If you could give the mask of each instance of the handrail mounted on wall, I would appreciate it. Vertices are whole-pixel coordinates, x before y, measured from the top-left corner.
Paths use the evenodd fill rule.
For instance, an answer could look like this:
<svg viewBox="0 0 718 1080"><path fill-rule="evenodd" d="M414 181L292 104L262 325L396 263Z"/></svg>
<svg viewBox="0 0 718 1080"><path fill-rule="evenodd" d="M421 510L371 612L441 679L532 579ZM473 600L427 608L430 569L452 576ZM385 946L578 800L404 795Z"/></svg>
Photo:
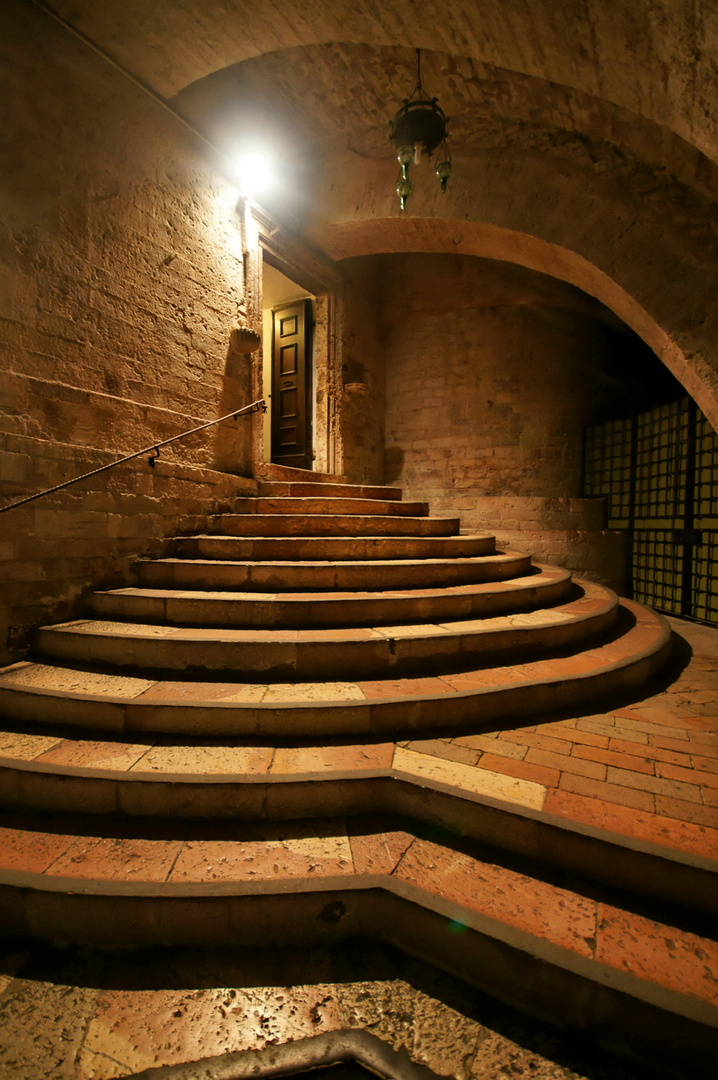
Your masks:
<svg viewBox="0 0 718 1080"><path fill-rule="evenodd" d="M160 454L161 448L196 433L207 429L229 419L235 419L242 415L259 411L266 412L267 407L264 399L259 399L251 404L221 417L185 431L180 434L148 446L144 448L91 471L0 508L0 513L22 506L48 495L64 489L76 483L88 479L133 459L149 454L148 464L153 467Z"/></svg>

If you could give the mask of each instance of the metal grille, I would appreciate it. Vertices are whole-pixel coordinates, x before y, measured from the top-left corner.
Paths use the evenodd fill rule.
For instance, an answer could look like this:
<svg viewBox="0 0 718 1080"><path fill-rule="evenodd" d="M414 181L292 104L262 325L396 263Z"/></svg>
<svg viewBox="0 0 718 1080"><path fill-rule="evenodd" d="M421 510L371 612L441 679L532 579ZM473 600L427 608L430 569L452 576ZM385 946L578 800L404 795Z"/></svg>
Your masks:
<svg viewBox="0 0 718 1080"><path fill-rule="evenodd" d="M699 537L693 553L693 590L692 601L695 618L718 626L718 435L712 428L703 414L699 412L696 419L694 525Z"/></svg>
<svg viewBox="0 0 718 1080"><path fill-rule="evenodd" d="M586 430L584 444L584 495L607 498L608 528L629 530L632 538L632 596L664 612L718 625L718 436L691 398L685 398L637 417L596 426Z"/></svg>
<svg viewBox="0 0 718 1080"><path fill-rule="evenodd" d="M682 526L685 515L686 470L688 421L688 401L682 401L654 410L635 419L636 431L635 486L634 527L670 528Z"/></svg>
<svg viewBox="0 0 718 1080"><path fill-rule="evenodd" d="M610 528L627 528L631 515L632 490L631 479L631 460L632 420L619 420L587 429L584 442L584 493L590 497L606 497Z"/></svg>
<svg viewBox="0 0 718 1080"><path fill-rule="evenodd" d="M672 531L637 529L633 535L633 569L632 594L634 599L667 613L680 616L682 609L681 594L684 565L683 548L674 545Z"/></svg>
<svg viewBox="0 0 718 1080"><path fill-rule="evenodd" d="M693 593L692 597L693 617L700 621L718 626L718 531L702 531L703 542L694 548L693 577Z"/></svg>
<svg viewBox="0 0 718 1080"><path fill-rule="evenodd" d="M718 529L718 435L712 428L703 414L699 412L696 423L696 468L695 509L696 523L700 522L700 527Z"/></svg>

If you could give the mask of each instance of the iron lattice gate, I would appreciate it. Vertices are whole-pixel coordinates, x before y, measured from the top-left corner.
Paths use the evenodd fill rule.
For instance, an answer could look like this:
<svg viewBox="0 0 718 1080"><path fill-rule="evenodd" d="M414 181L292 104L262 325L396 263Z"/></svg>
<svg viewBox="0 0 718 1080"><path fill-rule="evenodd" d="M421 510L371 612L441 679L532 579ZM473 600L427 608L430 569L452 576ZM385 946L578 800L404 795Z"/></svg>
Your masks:
<svg viewBox="0 0 718 1080"><path fill-rule="evenodd" d="M686 398L638 416L597 425L586 430L584 449L584 494L589 497L601 496L607 498L609 528L630 530L632 551L632 597L663 612L718 626L718 436L691 398Z"/></svg>

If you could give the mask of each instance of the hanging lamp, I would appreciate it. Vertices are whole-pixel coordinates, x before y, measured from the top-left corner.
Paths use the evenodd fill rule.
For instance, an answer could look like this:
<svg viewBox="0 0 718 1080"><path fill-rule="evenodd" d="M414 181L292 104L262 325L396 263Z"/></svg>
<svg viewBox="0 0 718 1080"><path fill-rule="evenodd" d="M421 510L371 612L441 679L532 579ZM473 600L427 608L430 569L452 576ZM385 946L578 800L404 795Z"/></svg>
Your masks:
<svg viewBox="0 0 718 1080"><path fill-rule="evenodd" d="M413 190L413 185L409 177L410 164L418 164L423 153L430 157L437 146L442 146L435 170L441 186L441 191L445 192L452 170L451 156L447 144L447 119L436 97L430 99L421 82L421 50L417 48L417 82L412 94L407 98L390 123L391 127L390 140L396 148L401 170L396 189L402 211L406 210L406 203Z"/></svg>

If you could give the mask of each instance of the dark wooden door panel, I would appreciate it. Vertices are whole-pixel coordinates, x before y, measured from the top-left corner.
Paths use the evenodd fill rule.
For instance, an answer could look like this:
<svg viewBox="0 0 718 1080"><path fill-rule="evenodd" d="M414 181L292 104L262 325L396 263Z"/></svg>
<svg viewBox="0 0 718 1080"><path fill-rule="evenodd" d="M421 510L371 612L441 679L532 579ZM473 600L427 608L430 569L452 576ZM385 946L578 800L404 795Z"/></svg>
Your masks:
<svg viewBox="0 0 718 1080"><path fill-rule="evenodd" d="M310 394L311 380L311 300L302 300L276 308L273 313L272 398L272 445L271 458L273 462L299 468L311 468Z"/></svg>

